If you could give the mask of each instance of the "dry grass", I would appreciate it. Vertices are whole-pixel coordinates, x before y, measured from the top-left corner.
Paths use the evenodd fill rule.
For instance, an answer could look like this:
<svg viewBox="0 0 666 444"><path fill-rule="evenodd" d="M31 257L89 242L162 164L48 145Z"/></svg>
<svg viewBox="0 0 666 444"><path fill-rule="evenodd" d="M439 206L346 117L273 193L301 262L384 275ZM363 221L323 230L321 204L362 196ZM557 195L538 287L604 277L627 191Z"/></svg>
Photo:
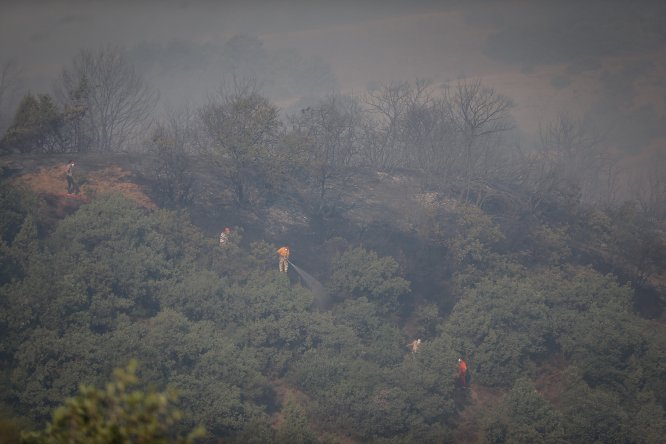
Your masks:
<svg viewBox="0 0 666 444"><path fill-rule="evenodd" d="M80 189L81 195L89 198L99 194L114 193L120 193L134 200L140 205L146 208L156 208L155 204L142 190L140 186L130 181L131 173L117 166L111 166L105 168L88 172L83 178L77 178L81 184ZM66 197L67 184L65 173L65 168L61 165L43 167L34 172L23 174L14 179L15 183L26 186L41 195Z"/></svg>

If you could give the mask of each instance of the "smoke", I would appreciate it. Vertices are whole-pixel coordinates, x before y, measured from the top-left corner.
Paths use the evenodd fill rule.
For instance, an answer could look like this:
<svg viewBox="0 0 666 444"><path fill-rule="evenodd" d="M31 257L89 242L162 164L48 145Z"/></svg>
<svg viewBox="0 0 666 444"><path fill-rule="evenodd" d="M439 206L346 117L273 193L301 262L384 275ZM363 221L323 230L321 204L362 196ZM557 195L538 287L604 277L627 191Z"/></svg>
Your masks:
<svg viewBox="0 0 666 444"><path fill-rule="evenodd" d="M304 270L291 262L289 262L295 271L298 273L306 287L312 291L317 297L315 301L315 305L319 308L325 308L328 302L328 296L326 290L322 284L315 278Z"/></svg>

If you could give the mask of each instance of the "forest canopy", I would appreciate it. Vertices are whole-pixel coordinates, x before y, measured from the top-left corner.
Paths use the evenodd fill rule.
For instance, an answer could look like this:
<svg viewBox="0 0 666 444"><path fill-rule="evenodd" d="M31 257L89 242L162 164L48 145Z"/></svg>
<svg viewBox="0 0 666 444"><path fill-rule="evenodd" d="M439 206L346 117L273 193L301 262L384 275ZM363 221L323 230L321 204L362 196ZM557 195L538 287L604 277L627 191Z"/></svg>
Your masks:
<svg viewBox="0 0 666 444"><path fill-rule="evenodd" d="M202 425L210 436L245 442L251 436L263 436L271 442L286 442L298 435L309 443L344 433L360 441L400 440L426 442L454 436L460 413L471 400L455 379L457 358L465 357L479 388L506 390L508 394L479 412L480 433L484 440L551 441L611 441L650 442L666 425L664 413L663 325L639 318L631 309L632 288L588 267L544 264L535 274L491 242L481 262L466 258L451 277L463 284L449 316L438 314L436 296L421 350L410 354L406 346L410 339L402 325L411 305L410 288L394 260L361 247L340 250L328 264L326 287L331 296L328 307L316 308L315 295L276 270L269 254L276 246L232 244L226 249L207 239L182 211L146 210L121 195L99 196L62 220L46 236L38 236L39 212L34 197L3 186L2 197L7 209L2 228L2 306L3 406L18 422L37 428L64 399L74 396L80 383L101 387L115 368L136 357L142 388L177 389L184 417L177 427L181 432ZM479 234L456 240L457 248L469 248L485 237ZM298 397L285 399L278 384L286 384ZM274 429L270 418L279 411L285 419ZM428 320L427 310L413 311L414 319ZM459 228L462 236L471 216L467 213Z"/></svg>

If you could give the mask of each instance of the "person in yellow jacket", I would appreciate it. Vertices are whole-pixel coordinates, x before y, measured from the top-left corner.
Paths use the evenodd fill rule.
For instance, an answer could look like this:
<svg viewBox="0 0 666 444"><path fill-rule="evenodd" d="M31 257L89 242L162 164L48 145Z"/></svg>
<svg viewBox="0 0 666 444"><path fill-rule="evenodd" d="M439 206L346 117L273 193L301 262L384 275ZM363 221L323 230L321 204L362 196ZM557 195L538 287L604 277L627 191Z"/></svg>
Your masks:
<svg viewBox="0 0 666 444"><path fill-rule="evenodd" d="M290 252L288 247L284 246L276 250L279 255L279 271L282 272L287 272L288 268Z"/></svg>
<svg viewBox="0 0 666 444"><path fill-rule="evenodd" d="M408 346L413 354L414 354L419 351L422 341L420 338L417 339L409 343Z"/></svg>
<svg viewBox="0 0 666 444"><path fill-rule="evenodd" d="M223 231L220 233L219 242L220 246L222 247L226 245L229 241L230 236L231 232L230 228L226 227L225 227Z"/></svg>

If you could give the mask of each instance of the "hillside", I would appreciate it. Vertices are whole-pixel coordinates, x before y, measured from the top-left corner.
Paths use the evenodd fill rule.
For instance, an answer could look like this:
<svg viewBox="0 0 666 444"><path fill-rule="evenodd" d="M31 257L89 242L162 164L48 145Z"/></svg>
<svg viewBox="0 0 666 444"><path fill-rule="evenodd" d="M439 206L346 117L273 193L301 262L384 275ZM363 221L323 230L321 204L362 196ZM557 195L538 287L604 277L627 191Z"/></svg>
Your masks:
<svg viewBox="0 0 666 444"><path fill-rule="evenodd" d="M351 244L366 246L381 253L395 257L407 272L419 273L412 265L416 254L426 240L419 236L435 211L456 206L455 200L434 192L423 192L418 176L407 171L388 173L366 170L349 171L334 183L335 195L330 207L319 214L314 214L305 194L298 188L279 197L269 205L249 209L236 207L228 190L231 186L219 178L215 170L204 159L193 163L194 182L193 202L188 209L195 224L211 239L216 239L224 226L242 227L247 244L257 240L290 245L293 255L292 260L316 276L326 259L321 257L321 244L327 240L339 237ZM71 155L16 155L4 156L2 166L10 183L24 185L40 195L55 218L65 216L90 198L107 193L121 193L149 210L157 207L155 192L151 187L151 157L136 155L103 155L93 153L76 155L77 174L81 183L81 199L66 196L64 166Z"/></svg>
<svg viewBox="0 0 666 444"><path fill-rule="evenodd" d="M224 226L242 227L247 244L257 240L290 245L295 263L307 264L306 270L317 276L326 261L321 256L321 245L331 239L342 238L346 243L365 246L382 254L394 257L413 285L425 292L443 291L447 283L438 282L438 273L423 273L423 263L434 259L443 259L446 254L444 237L456 235L455 227L446 225L447 218L451 223L457 204L457 193L451 190L425 191L418 174L404 170L388 173L363 169L349 170L330 185L335 191L328 207L318 213L308 201L309 196L302 187L297 186L267 205L260 204L250 209L237 207L229 190L230 186L204 158L192 163L193 181L193 198L188 210L194 223L211 239L215 239ZM25 185L43 198L55 218L62 217L98 194L121 193L147 209L157 208L159 199L151 181L152 157L143 155L90 153L76 155L77 169L81 183L81 198L65 197L64 166L71 155L12 155L1 158L4 175L11 183ZM557 220L551 222L523 213L515 206L521 195L512 196L500 188L488 193L495 196L486 207L508 238L503 241L515 250L525 246L527 224L559 224ZM572 238L564 241L571 254L570 259L593 265L602 272L614 272L629 281L633 280L630 263L613 263L612 253L606 244L587 239ZM651 285L637 287L636 308L645 316L653 319L662 317L665 301L658 289L666 284L663 268L650 276ZM434 216L439 219L436 223L441 231L435 234L432 226ZM437 236L438 245L434 245L433 236ZM544 249L548 245L533 245ZM558 219L564 215L550 215Z"/></svg>
<svg viewBox="0 0 666 444"><path fill-rule="evenodd" d="M3 334L6 339L2 407L24 421L42 419L57 400L72 394L72 380L101 381L108 370L133 353L148 365L141 376L153 384L183 386L185 410L217 437L244 442L248 436L317 436L321 442L483 442L492 439L529 442L541 439L576 439L587 435L603 441L641 432L648 443L653 435L639 424L651 413L664 429L664 371L660 366L664 336L664 269L659 264L660 250L626 249L662 229L658 223L641 232L633 228L647 223L634 214L552 205L538 214L521 207L521 192L489 184L483 207L462 203L455 185L428 187L417 173L400 169L389 173L357 168L346 170L331 180L329 198L319 204L303 178L296 176L271 198L260 196L248 205L236 205L228 178L204 159L193 158L188 166L192 179L192 200L177 211L161 211L163 196L156 185L153 157L135 154L104 155L93 153L76 155L76 174L81 186L81 197L67 196L64 169L69 155L11 155L1 157L4 185L29 188L37 197L36 211L10 199L14 227L3 221ZM291 270L286 280L278 273L274 247L289 244L293 263L320 281L328 293L324 304L318 304L301 276ZM468 390L455 385L456 359L463 355L472 368L473 384ZM239 235L226 250L217 245L218 234L227 225ZM405 345L415 337L424 338L424 348L412 356ZM594 409L602 409L614 426L600 424ZM29 228L33 216L39 239L25 240ZM646 407L630 414L625 406L641 402Z"/></svg>

